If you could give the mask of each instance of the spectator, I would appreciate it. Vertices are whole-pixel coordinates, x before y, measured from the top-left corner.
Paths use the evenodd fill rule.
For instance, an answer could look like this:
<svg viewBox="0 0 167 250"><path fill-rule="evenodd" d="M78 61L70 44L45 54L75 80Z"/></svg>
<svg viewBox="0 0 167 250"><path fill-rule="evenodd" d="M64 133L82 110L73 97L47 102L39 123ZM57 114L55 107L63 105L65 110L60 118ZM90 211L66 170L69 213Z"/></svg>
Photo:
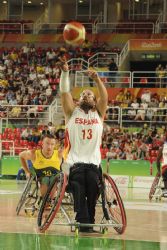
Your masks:
<svg viewBox="0 0 167 250"><path fill-rule="evenodd" d="M31 141L32 137L32 130L28 127L22 131L21 135L21 139Z"/></svg>
<svg viewBox="0 0 167 250"><path fill-rule="evenodd" d="M41 135L44 136L50 134L50 130L49 130L47 125L45 125L43 130L42 131Z"/></svg>
<svg viewBox="0 0 167 250"><path fill-rule="evenodd" d="M39 130L38 127L35 127L32 132L32 142L35 142L33 143L38 144L39 140L40 142L41 134Z"/></svg>
<svg viewBox="0 0 167 250"><path fill-rule="evenodd" d="M52 135L53 134L54 134L56 130L56 129L52 122L49 122L48 125L48 129Z"/></svg>
<svg viewBox="0 0 167 250"><path fill-rule="evenodd" d="M151 93L149 89L145 89L142 94L141 97L141 101L143 102L150 103L151 99Z"/></svg>
<svg viewBox="0 0 167 250"><path fill-rule="evenodd" d="M111 84L116 82L116 78L118 69L118 67L114 60L114 58L112 58L110 62L107 66L108 66L108 70L110 71L109 76L108 82L110 83L110 87L111 86L113 85Z"/></svg>
<svg viewBox="0 0 167 250"><path fill-rule="evenodd" d="M28 117L32 118L37 117L38 107L39 106L33 106L35 107L30 107L27 112L27 117Z"/></svg>
<svg viewBox="0 0 167 250"><path fill-rule="evenodd" d="M9 111L9 117L14 118L14 117L18 118L20 116L21 112L21 107L19 106L14 106L11 111L10 113Z"/></svg>

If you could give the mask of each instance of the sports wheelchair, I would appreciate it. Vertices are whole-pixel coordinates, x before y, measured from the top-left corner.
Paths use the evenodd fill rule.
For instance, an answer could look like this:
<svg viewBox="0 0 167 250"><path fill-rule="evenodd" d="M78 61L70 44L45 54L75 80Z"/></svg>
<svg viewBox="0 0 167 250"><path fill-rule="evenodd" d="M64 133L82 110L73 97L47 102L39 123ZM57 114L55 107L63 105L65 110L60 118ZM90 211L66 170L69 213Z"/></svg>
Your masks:
<svg viewBox="0 0 167 250"><path fill-rule="evenodd" d="M36 175L31 175L29 179L28 179L26 183L23 191L16 208L16 213L18 216L22 208L23 210L24 208L25 213L29 215L34 215L35 211L37 211L39 206L40 201L39 190L39 184Z"/></svg>
<svg viewBox="0 0 167 250"><path fill-rule="evenodd" d="M75 231L78 235L81 226L83 226L83 224L76 223L74 219L73 204L73 198L71 193L67 191L68 183L68 179L65 173L61 172L55 176L53 183L50 185L46 194L42 201L38 214L37 222L39 231L44 232L48 229L52 222L56 225L62 225L71 227L71 231ZM105 233L108 229L108 227L113 227L119 234L123 234L126 228L127 223L125 209L120 195L117 187L113 179L107 174L103 173L102 183L101 187L100 196L97 203L97 208L101 208L103 212L98 214L96 208L96 214L98 217L99 223L93 224L84 224L86 226L97 226L100 228L99 232Z"/></svg>
<svg viewBox="0 0 167 250"><path fill-rule="evenodd" d="M155 177L151 186L151 188L149 194L149 200L151 201L152 199L156 199L157 202L159 200L160 201L162 197L163 197L167 198L163 195L164 186L163 177L159 175L161 174L157 173ZM166 170L167 172L167 165L164 165L162 168L162 176Z"/></svg>

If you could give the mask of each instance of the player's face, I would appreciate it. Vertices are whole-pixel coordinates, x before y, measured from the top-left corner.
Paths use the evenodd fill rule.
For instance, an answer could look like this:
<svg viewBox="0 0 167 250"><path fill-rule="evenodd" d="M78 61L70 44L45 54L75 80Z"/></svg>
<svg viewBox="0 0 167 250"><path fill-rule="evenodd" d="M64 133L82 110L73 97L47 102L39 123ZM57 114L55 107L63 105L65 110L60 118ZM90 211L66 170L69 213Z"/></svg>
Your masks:
<svg viewBox="0 0 167 250"><path fill-rule="evenodd" d="M42 146L42 150L46 157L48 154L48 156L52 155L55 148L56 142L57 141L53 138L46 138L48 137L44 138Z"/></svg>
<svg viewBox="0 0 167 250"><path fill-rule="evenodd" d="M94 93L90 90L85 90L81 93L79 101L80 107L84 109L84 108L91 109L95 106L95 98Z"/></svg>

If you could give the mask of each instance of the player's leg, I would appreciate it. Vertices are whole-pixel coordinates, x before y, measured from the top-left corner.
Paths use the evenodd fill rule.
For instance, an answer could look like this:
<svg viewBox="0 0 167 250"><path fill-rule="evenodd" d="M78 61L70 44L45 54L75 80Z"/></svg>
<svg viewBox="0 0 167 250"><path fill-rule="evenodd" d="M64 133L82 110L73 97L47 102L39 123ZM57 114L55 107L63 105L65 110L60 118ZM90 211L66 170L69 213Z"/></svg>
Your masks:
<svg viewBox="0 0 167 250"><path fill-rule="evenodd" d="M67 183L67 177L65 174L61 173L55 175L53 180L48 188L47 192L42 201L38 215L38 226L40 231L43 232L48 228L59 210L62 200L63 199ZM49 203L49 207L48 205Z"/></svg>
<svg viewBox="0 0 167 250"><path fill-rule="evenodd" d="M87 207L87 203L85 189L85 169L80 163L79 165L75 164L75 166L70 169L69 180L69 185L70 185L74 200L74 212L76 212L76 221L82 223L89 223L89 220Z"/></svg>
<svg viewBox="0 0 167 250"><path fill-rule="evenodd" d="M95 209L98 197L100 192L101 178L101 172L96 166L94 167L89 167L87 168L86 177L86 189L87 203L88 207L89 221L92 225L93 224L95 223Z"/></svg>

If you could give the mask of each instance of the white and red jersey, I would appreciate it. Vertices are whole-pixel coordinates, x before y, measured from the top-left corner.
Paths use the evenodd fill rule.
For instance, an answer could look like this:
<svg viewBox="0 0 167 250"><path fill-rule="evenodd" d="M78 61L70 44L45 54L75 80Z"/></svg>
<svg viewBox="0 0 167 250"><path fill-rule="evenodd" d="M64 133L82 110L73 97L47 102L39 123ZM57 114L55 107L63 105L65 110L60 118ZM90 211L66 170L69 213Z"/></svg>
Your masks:
<svg viewBox="0 0 167 250"><path fill-rule="evenodd" d="M162 161L162 165L167 165L167 143L164 143L162 152L162 156L163 160Z"/></svg>
<svg viewBox="0 0 167 250"><path fill-rule="evenodd" d="M66 125L68 139L69 141L69 152L66 161L69 165L74 165L72 164L80 162L85 163L91 163L97 165L101 164L101 157L100 148L102 137L103 127L103 123L97 111L91 111L91 110L86 114L83 110L78 107L76 107L73 112L73 113L68 122Z"/></svg>

